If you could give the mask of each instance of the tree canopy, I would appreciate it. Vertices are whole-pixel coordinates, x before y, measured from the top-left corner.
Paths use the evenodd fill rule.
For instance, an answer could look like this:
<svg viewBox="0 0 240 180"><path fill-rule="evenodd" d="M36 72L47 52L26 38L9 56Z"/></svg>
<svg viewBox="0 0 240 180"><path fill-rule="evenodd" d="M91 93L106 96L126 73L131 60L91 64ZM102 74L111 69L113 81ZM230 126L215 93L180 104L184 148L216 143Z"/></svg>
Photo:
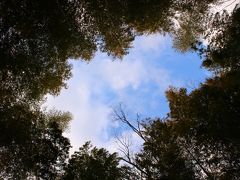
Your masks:
<svg viewBox="0 0 240 180"><path fill-rule="evenodd" d="M62 179L71 180L75 179L88 180L90 179L93 180L101 179L106 180L112 180L123 179L127 175L124 167L120 167L119 163L120 159L117 155L116 153L110 154L107 150L102 148L100 149L94 147L89 143L91 142L86 142L83 146L79 148L79 151L74 153L71 157L66 168L64 178Z"/></svg>
<svg viewBox="0 0 240 180"><path fill-rule="evenodd" d="M40 177L44 179L55 179L60 175L62 171L69 153L70 143L68 139L62 136L62 130L59 126L58 122L54 121L49 121L47 116L38 108L34 108L28 104L20 103L10 107L0 109L0 128L1 132L0 143L0 177L8 179L25 179L28 177ZM60 118L53 114L51 118Z"/></svg>
<svg viewBox="0 0 240 180"><path fill-rule="evenodd" d="M142 178L159 179L238 179L240 170L240 123L239 119L240 115L240 68L240 10L236 8L232 13L222 12L211 14L210 8L215 4L224 2L219 0L181 0L177 1L169 0L140 0L136 1L122 0L40 0L24 0L20 1L10 0L1 0L0 5L0 131L0 177L7 179L27 179L31 178L56 179L134 179ZM69 113L55 110L49 111L44 111L41 106L47 94L58 95L61 89L67 86L66 82L71 76L71 66L68 59L80 59L86 61L90 61L98 50L116 58L121 58L128 53L135 36L157 32L171 35L173 39L173 46L181 52L193 50L199 53L203 58L203 67L213 72L213 76L201 84L194 90L188 93L186 88L170 88L166 93L169 103L170 111L168 116L164 119L154 119L149 122L141 124L142 129L137 129L125 121L144 141L143 147L133 160L127 159L131 166L120 166L119 162L121 158L115 153L110 153L105 149L92 148L89 141L68 159L70 144L68 139L63 136L63 132L67 127L71 117ZM204 38L209 41L206 46L203 41Z"/></svg>
<svg viewBox="0 0 240 180"><path fill-rule="evenodd" d="M160 32L165 33L171 32L174 34L176 27L174 22L179 18L181 23L183 19L187 19L192 20L192 14L197 14L201 13L200 17L207 11L210 4L215 2L214 0L206 1L173 1L169 0L159 1L156 0L152 1L143 0L139 1L105 1L101 0L93 1L84 1L72 0L74 1L61 0L45 1L27 0L21 1L5 0L0 3L1 19L0 24L1 28L0 33L0 51L1 63L0 67L1 89L3 100L14 95L23 98L38 98L48 93L54 94L58 94L61 88L65 86L65 82L71 75L71 66L66 59L73 58L80 58L84 60L90 60L98 49L115 57L121 57L127 53L135 36L139 34L146 33ZM199 31L195 28L198 17L191 28L191 31ZM186 21L185 24L193 24ZM183 31L185 26L181 26ZM175 16L180 14L180 17ZM189 15L189 18L184 17Z"/></svg>

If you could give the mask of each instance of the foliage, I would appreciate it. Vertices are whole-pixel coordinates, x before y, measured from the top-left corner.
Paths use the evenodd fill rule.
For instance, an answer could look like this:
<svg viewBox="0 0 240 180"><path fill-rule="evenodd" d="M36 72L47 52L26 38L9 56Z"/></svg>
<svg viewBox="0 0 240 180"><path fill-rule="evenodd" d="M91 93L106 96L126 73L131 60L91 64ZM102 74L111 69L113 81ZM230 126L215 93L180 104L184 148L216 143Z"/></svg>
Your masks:
<svg viewBox="0 0 240 180"><path fill-rule="evenodd" d="M239 142L239 133L240 128L239 119L239 88L223 89L215 86L202 85L202 87L193 91L188 95L185 90L181 90L177 91L172 89L168 93L168 97L170 104L170 110L171 108L170 117L176 122L174 131L180 136L180 144L182 144L190 149L192 154L198 161L197 166L201 165L201 169L205 169L204 173L211 177L218 178L229 177L229 175L237 177L240 168L239 164L240 160L239 153L240 149ZM189 155L188 158L193 159Z"/></svg>
<svg viewBox="0 0 240 180"><path fill-rule="evenodd" d="M54 179L60 178L71 179L138 179L133 169L137 168L147 179L199 179L203 178L216 179L238 179L240 170L240 138L239 134L240 128L240 88L239 56L240 48L240 10L236 9L230 15L225 12L216 14L212 20L208 19L210 6L220 1L215 0L181 0L177 1L169 0L141 0L137 1L121 0L50 0L24 0L20 1L8 0L1 0L0 5L0 116L0 177L7 179L24 179L31 178ZM155 32L169 33L173 36L174 47L183 52L192 49L199 50L204 57L203 66L213 71L215 76L208 79L196 89L189 93L183 88L177 89L171 88L167 93L170 109L169 117L164 121L156 120L143 125L143 129L139 129L129 126L145 141L142 149L133 161L129 161L133 167L119 165L120 158L115 153L111 154L105 149L92 148L89 142L84 145L71 158L65 167L70 145L68 139L62 136L62 132L66 129L71 117L69 113L53 110L49 112L42 111L40 103L46 94L58 95L62 87L66 87L66 81L71 77L71 65L67 59L81 59L87 61L91 60L97 50L105 52L116 58L121 58L127 54L132 42L137 35L153 33ZM209 29L215 32L209 34L210 43L206 49L199 40Z"/></svg>
<svg viewBox="0 0 240 180"><path fill-rule="evenodd" d="M204 52L206 56L202 66L209 68L215 73L213 77L208 79L196 89L188 94L185 88L178 89L172 88L167 92L167 97L169 101L170 109L170 118L175 124L174 131L180 138L179 144L189 148L191 155L185 156L193 161L196 166L195 171L203 178L202 170L207 177L214 179L238 179L240 170L240 138L239 134L240 128L240 110L239 68L239 54L238 47L240 18L239 17L240 10L236 9L231 16L224 14L213 22L213 28L218 25L216 33L211 40L208 48ZM220 21L223 24L219 25Z"/></svg>
<svg viewBox="0 0 240 180"><path fill-rule="evenodd" d="M28 0L21 1L5 0L0 3L0 24L1 28L0 33L0 56L1 60L0 73L1 84L0 89L3 95L4 99L14 94L22 98L38 98L48 93L57 95L62 87L66 86L65 82L71 75L71 66L66 60L70 58L74 59L79 58L86 60L90 60L98 49L115 57L121 57L126 54L136 34L159 32L172 32L175 28L176 14L182 14L190 18L180 18L192 20L192 14L202 13L197 17L200 17L207 11L210 4L215 2L214 0L208 1L174 1L168 0L160 1L156 0L152 1L143 0L137 1L107 1L99 0L95 1L87 0L80 1L76 0L71 1L63 0L44 1ZM201 18L197 18L192 24L191 31L197 32L196 23ZM182 30L186 31L185 25L181 29L177 34L181 34ZM185 33L195 37L196 32L191 35L191 33Z"/></svg>
<svg viewBox="0 0 240 180"><path fill-rule="evenodd" d="M171 122L169 121L162 122L161 120L156 120L152 122L144 125L144 136L146 140L143 145L143 148L140 153L137 154L136 159L136 164L142 169L146 172L146 178L149 179L183 179L185 180L190 179L194 179L194 174L190 165L185 160L182 155L181 149L178 144L177 138L173 130Z"/></svg>
<svg viewBox="0 0 240 180"><path fill-rule="evenodd" d="M71 180L72 179L90 180L100 179L107 180L124 179L124 174L121 173L123 172L128 172L128 168L127 170L126 167L119 167L119 163L120 159L117 155L116 153L110 154L107 150L102 148L100 149L91 146L90 142L86 142L83 146L79 148L79 151L74 153L71 157L65 171L66 171L63 179Z"/></svg>
<svg viewBox="0 0 240 180"><path fill-rule="evenodd" d="M0 128L1 132L0 145L0 174L1 178L14 179L25 179L28 177L40 177L44 179L55 179L61 174L67 158L70 145L69 140L62 136L62 131L59 127L58 123L53 121L51 122L46 121L46 115L41 112L38 108L22 103L20 103L13 106L7 106L7 108L1 108L0 115Z"/></svg>
<svg viewBox="0 0 240 180"><path fill-rule="evenodd" d="M67 112L59 111L55 109L51 109L50 111L45 112L46 116L46 120L44 120L48 123L54 123L58 124L58 128L62 130L63 131L69 130L68 129L69 124L72 119L72 114L69 112Z"/></svg>
<svg viewBox="0 0 240 180"><path fill-rule="evenodd" d="M210 69L210 70L224 72L238 72L239 70L239 57L240 47L239 43L240 39L240 34L239 30L240 26L240 10L239 8L234 10L234 11L231 16L226 12L221 15L217 13L212 23L212 31L215 31L215 35L212 38L209 45L205 55L206 57L205 61L203 62L203 66Z"/></svg>

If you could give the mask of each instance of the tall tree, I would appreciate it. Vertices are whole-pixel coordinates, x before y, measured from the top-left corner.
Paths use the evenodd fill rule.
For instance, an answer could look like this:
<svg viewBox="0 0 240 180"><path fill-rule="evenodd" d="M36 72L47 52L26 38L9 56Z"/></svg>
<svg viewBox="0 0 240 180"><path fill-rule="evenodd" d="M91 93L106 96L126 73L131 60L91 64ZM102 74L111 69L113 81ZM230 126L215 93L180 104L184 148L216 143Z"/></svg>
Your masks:
<svg viewBox="0 0 240 180"><path fill-rule="evenodd" d="M191 158L195 157L197 161L197 166L201 166L207 171L203 173L211 177L228 177L231 173L234 177L238 176L239 167L239 140L240 138L238 134L240 128L239 123L239 111L238 107L239 101L235 89L230 90L206 85L202 85L204 86L192 92L188 95L184 89L177 91L171 90L167 93L170 104L170 110L171 108L170 116L173 121L176 121L175 131L180 137L181 143L191 149L193 156L187 156Z"/></svg>
<svg viewBox="0 0 240 180"><path fill-rule="evenodd" d="M110 154L107 150L102 148L100 149L94 147L89 143L91 142L86 142L83 146L79 148L79 151L74 153L71 157L65 170L65 173L63 179L70 180L80 179L83 180L90 180L88 179L95 180L99 179L106 180L111 180L124 179L124 177L127 177L129 173L129 169L125 167L120 167L119 163L120 159L117 155L116 153Z"/></svg>
<svg viewBox="0 0 240 180"><path fill-rule="evenodd" d="M174 128L175 124L174 122L166 119L147 119L143 121L138 120L136 127L128 118L120 104L119 108L114 110L114 120L117 120L125 124L131 128L143 141L143 145L140 151L133 156L129 146L129 144L124 140L118 139L120 146L120 150L124 156L122 159L133 167L139 172L141 178L152 179L194 179L195 175L192 164L188 160L185 156L182 147L179 143L179 137Z"/></svg>
<svg viewBox="0 0 240 180"><path fill-rule="evenodd" d="M25 179L29 177L36 177L46 179L56 179L62 172L69 152L70 144L68 139L62 136L62 129L59 128L59 122L55 121L48 121L49 114L45 114L36 107L34 107L28 104L21 103L10 106L0 109L0 129L1 133L0 142L0 177L10 179ZM56 117L54 119L60 119L60 116ZM54 118L54 114L50 117Z"/></svg>
<svg viewBox="0 0 240 180"><path fill-rule="evenodd" d="M240 138L239 134L240 128L240 123L239 119L240 115L240 104L239 97L240 93L239 84L239 48L238 41L240 36L239 31L240 17L239 19L240 9L235 9L231 16L226 14L218 15L212 23L216 33L212 38L208 48L204 50L205 59L203 63L204 67L208 68L214 72L214 76L206 80L206 82L200 85L201 86L188 94L186 89L170 89L167 93L170 106L170 117L175 121L177 121L176 132L184 139L184 143L187 143L195 155L211 176L217 178L225 178L236 179L239 177L240 163L240 158L239 154L240 150Z"/></svg>
<svg viewBox="0 0 240 180"><path fill-rule="evenodd" d="M146 140L143 145L143 148L140 153L137 154L136 159L136 164L143 169L146 173L147 179L181 179L185 180L190 179L196 179L190 163L186 160L182 154L182 151L178 143L178 138L174 132L173 133L172 122L168 121L163 122L159 119L144 125L144 131L143 133Z"/></svg>

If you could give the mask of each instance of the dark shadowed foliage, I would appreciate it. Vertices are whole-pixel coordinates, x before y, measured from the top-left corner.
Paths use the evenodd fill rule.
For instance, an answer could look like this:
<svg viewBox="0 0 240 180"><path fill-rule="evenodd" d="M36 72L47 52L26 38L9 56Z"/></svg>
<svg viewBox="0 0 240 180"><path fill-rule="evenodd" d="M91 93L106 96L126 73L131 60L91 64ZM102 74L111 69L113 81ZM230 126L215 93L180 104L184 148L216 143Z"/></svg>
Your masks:
<svg viewBox="0 0 240 180"><path fill-rule="evenodd" d="M24 103L20 103L7 108L1 109L0 114L0 129L1 133L0 142L0 175L2 178L19 179L25 179L28 177L40 177L44 179L56 179L62 172L65 162L68 157L68 153L70 146L69 140L62 136L62 131L59 127L59 123L52 121L48 121L46 115L38 109Z"/></svg>
<svg viewBox="0 0 240 180"><path fill-rule="evenodd" d="M182 0L178 1L168 0L140 0L136 1L124 0L24 0L1 0L0 5L0 129L0 177L7 179L24 179L31 178L54 179L137 179L136 169L149 179L238 179L240 175L240 134L240 83L239 79L240 41L240 10L236 9L230 14L219 12L209 20L209 6L222 1L212 0ZM174 47L183 52L191 49L199 52L203 58L203 67L210 69L215 74L196 89L189 93L185 88L176 89L171 87L166 94L170 105L170 114L164 121L158 120L143 124L141 133L138 129L131 127L144 141L143 148L136 156L130 167L119 165L120 158L115 153L111 154L107 150L94 148L88 142L75 152L66 165L70 146L69 140L62 135L71 118L70 114L58 111L45 112L41 108L41 103L47 94L58 95L62 87L66 87L66 82L71 76L71 65L67 59L80 59L89 62L97 51L105 52L115 58L121 58L128 53L135 36L158 32L163 34L170 33L174 40ZM206 48L200 40L203 35L210 41ZM209 30L213 32L208 34Z"/></svg>
<svg viewBox="0 0 240 180"><path fill-rule="evenodd" d="M95 180L101 179L104 180L113 180L124 179L130 176L131 174L130 170L131 169L126 166L120 166L119 161L121 160L120 159L116 153L111 154L107 150L102 148L100 149L94 147L89 143L91 142L86 142L83 146L79 148L79 151L74 153L71 157L65 170L65 174L63 178L63 179L70 180L80 179L83 180L90 180L88 179ZM131 177L129 178L135 178L133 177L135 176Z"/></svg>

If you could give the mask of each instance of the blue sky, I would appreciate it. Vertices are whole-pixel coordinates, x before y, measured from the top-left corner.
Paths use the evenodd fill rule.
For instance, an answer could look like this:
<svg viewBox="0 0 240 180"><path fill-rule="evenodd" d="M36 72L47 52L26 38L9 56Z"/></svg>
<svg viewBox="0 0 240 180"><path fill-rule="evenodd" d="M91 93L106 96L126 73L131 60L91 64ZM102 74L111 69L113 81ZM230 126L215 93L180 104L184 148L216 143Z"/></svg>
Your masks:
<svg viewBox="0 0 240 180"><path fill-rule="evenodd" d="M64 134L70 138L73 147L72 151L76 150L86 141L90 140L94 145L106 148L111 151L117 151L117 146L114 131L123 136L127 136L132 139L135 145L139 145L140 141L130 130L121 128L121 124L113 121L111 117L112 108L117 106L119 103L123 103L126 108L127 113L133 118L136 113L140 114L141 118L150 117L164 117L168 111L168 104L165 97L165 92L170 86L181 87L186 87L191 90L197 87L209 74L206 70L200 68L202 62L197 55L192 53L181 54L172 48L171 38L167 36L155 35L137 37L133 43L128 55L121 60L115 60L102 53L97 53L94 59L89 63L79 60L73 60L69 61L73 64L73 76L68 82L68 89L63 89L58 97L49 96L46 105L50 108L54 108L62 110L69 111L74 115L68 131Z"/></svg>

